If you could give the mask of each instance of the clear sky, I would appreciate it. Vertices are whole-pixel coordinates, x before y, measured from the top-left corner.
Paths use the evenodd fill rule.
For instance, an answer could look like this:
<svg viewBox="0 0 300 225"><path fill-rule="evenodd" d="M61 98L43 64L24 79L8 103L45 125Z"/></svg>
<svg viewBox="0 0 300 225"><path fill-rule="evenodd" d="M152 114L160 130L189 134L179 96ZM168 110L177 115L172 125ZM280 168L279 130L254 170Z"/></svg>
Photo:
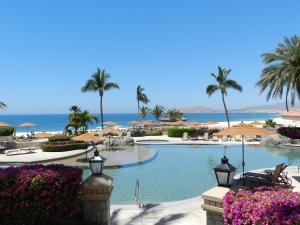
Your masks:
<svg viewBox="0 0 300 225"><path fill-rule="evenodd" d="M96 93L83 94L79 90L97 67L105 69L111 74L111 80L118 83L121 89L107 92L104 100L105 112L136 112L135 87L141 83L152 103L168 107L195 106L199 105L215 108L222 108L221 97L217 94L209 99L205 93L206 86L213 81L210 72L216 72L218 65L232 69L231 77L239 82L244 88L243 93L229 92L227 99L229 109L251 105L265 104L265 95L260 96L255 84L263 67L260 55L265 52L272 51L285 36L299 35L300 13L300 0L277 1L271 0L210 0L196 1L157 0L147 1L135 0L117 1L37 0L17 1L9 0L0 2L0 101L7 103L8 108L0 113L66 113L70 105L78 105L93 112L99 112L99 99Z"/></svg>

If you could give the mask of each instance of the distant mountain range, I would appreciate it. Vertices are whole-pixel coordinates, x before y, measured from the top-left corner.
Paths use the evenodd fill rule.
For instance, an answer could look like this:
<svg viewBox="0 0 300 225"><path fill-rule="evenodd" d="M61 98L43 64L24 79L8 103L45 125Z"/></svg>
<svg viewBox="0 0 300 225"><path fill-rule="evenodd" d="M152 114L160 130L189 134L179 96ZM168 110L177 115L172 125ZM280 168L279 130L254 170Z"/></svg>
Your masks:
<svg viewBox="0 0 300 225"><path fill-rule="evenodd" d="M285 103L275 103L277 104L273 104L261 105L251 106L235 109L230 109L230 112L234 112L247 113L251 112L270 113L279 113L284 112L286 111L285 107ZM206 107L200 106L197 106L193 107L184 107L180 108L180 111L184 113L217 113L224 112L224 110L222 109L214 109ZM289 106L291 111L300 111L300 106L296 106L293 108L290 106Z"/></svg>

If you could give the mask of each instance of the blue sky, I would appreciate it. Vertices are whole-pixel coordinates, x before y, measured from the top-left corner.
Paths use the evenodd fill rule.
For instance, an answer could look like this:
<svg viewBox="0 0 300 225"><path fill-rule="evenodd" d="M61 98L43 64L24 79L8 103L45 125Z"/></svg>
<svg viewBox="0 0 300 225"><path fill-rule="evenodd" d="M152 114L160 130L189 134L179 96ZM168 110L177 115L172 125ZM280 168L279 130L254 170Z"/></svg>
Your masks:
<svg viewBox="0 0 300 225"><path fill-rule="evenodd" d="M76 104L93 112L98 112L99 102L97 94L81 94L80 89L97 67L106 69L112 76L112 81L119 83L121 89L106 92L104 102L106 112L132 112L136 111L135 90L138 83L143 86L152 103L169 107L194 106L199 105L216 108L223 108L219 94L208 98L205 92L205 87L213 81L209 74L216 71L218 65L232 69L231 77L239 82L244 88L243 93L230 92L227 98L228 108L234 108L265 103L265 96L260 94L255 84L263 67L260 55L265 52L272 51L285 36L289 37L298 33L300 18L299 10L300 2L296 0L279 1L255 0L242 1L238 0L174 1L137 1L78 1L74 0L66 1L55 0L47 1L11 1L0 2L0 25L1 29L0 42L0 101L7 103L8 108L0 113L66 113L70 105Z"/></svg>

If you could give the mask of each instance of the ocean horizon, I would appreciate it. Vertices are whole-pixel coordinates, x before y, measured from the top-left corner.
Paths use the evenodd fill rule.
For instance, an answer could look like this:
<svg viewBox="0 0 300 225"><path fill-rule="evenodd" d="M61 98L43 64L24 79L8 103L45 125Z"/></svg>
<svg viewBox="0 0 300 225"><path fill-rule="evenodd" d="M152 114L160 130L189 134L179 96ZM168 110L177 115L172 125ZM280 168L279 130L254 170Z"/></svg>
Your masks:
<svg viewBox="0 0 300 225"><path fill-rule="evenodd" d="M29 129L30 131L43 132L63 131L65 126L68 121L68 114L6 114L2 114L0 117L0 122L4 122L14 126L26 122L31 122L37 125ZM230 113L229 116L231 121L263 120L276 118L281 115L278 113L246 113ZM185 113L184 115L188 121L192 121L205 122L209 120L220 122L226 122L225 113ZM125 127L129 127L128 122L132 121L136 119L136 113L108 113L104 115L104 121L112 121L116 122L120 126ZM28 128L17 127L17 132L26 132ZM101 125L95 123L89 125L89 129L93 129ZM148 120L154 120L154 116L150 115L145 118ZM93 114L95 115L99 117L99 114Z"/></svg>

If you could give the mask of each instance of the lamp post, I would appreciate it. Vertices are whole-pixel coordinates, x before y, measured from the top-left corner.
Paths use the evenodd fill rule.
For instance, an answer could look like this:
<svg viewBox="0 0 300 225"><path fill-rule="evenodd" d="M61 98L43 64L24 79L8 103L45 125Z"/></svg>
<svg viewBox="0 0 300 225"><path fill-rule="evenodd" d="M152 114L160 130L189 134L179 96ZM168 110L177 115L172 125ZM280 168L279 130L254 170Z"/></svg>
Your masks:
<svg viewBox="0 0 300 225"><path fill-rule="evenodd" d="M105 158L99 155L99 151L96 149L94 152L94 156L89 160L90 170L91 168L92 175L85 179L83 183L83 191L82 189L83 197L83 216L84 224L91 225L110 225L110 199L113 188L113 178L103 174L103 169Z"/></svg>
<svg viewBox="0 0 300 225"><path fill-rule="evenodd" d="M98 152L97 147L95 151L94 152L94 156L89 160L90 168L93 176L94 175L102 175L103 173L103 168L105 160L105 158L99 155L99 150Z"/></svg>
<svg viewBox="0 0 300 225"><path fill-rule="evenodd" d="M214 169L216 177L218 184L218 186L227 187L228 187L232 186L233 182L234 175L236 170L237 169L228 162L228 158L224 155L224 156L221 160L221 164L217 165Z"/></svg>

